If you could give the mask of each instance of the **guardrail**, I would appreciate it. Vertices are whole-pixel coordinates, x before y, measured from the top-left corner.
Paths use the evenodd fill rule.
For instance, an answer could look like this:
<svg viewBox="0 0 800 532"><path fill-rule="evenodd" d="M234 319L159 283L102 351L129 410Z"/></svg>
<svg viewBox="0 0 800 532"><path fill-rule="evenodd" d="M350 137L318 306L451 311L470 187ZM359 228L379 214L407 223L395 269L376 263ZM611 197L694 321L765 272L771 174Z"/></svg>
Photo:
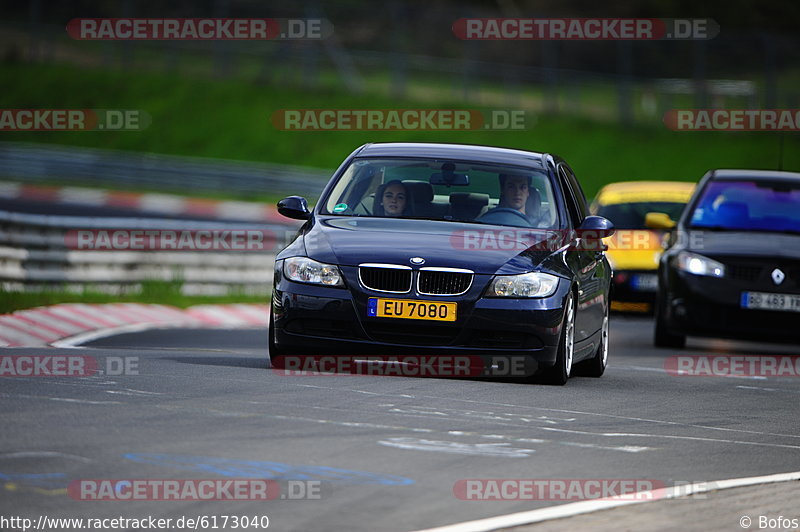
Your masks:
<svg viewBox="0 0 800 532"><path fill-rule="evenodd" d="M52 288L79 292L90 288L95 291L118 293L140 290L143 283L150 281L180 282L182 292L187 295L267 294L271 291L272 267L275 254L297 230L285 225L194 221L145 218L92 218L69 216L51 216L0 211L0 285L4 291L30 291ZM268 245L254 251L242 251L231 249L203 250L105 250L77 249L70 235L81 230L102 231L150 231L157 235L161 231L213 231L220 233L227 231L252 231L266 236Z"/></svg>
<svg viewBox="0 0 800 532"><path fill-rule="evenodd" d="M234 192L245 194L281 193L305 195L311 201L318 197L331 173L323 169L219 159L165 155L101 149L14 142L0 142L0 176L24 179L28 181L69 181L81 184L100 184L122 188L160 190L185 190L189 188L196 190Z"/></svg>

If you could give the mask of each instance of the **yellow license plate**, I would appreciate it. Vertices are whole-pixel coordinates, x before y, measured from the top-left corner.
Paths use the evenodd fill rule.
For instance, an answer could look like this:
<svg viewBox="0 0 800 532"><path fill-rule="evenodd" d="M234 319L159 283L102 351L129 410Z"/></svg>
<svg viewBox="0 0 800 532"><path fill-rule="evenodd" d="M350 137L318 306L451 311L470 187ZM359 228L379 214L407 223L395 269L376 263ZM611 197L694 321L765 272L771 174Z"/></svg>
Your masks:
<svg viewBox="0 0 800 532"><path fill-rule="evenodd" d="M400 299L368 298L367 316L380 317L414 319L441 321L456 321L457 302L441 302Z"/></svg>

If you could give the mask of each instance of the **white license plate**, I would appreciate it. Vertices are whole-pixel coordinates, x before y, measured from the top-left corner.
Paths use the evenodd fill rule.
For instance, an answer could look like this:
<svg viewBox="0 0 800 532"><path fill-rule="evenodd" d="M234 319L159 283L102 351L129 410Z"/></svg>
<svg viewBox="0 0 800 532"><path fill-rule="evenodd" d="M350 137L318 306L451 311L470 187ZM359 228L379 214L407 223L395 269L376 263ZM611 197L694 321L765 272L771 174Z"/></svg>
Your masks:
<svg viewBox="0 0 800 532"><path fill-rule="evenodd" d="M741 308L800 312L800 295L757 292L742 292L740 302Z"/></svg>
<svg viewBox="0 0 800 532"><path fill-rule="evenodd" d="M631 283L632 290L646 292L656 292L658 284L657 274L636 274L632 276Z"/></svg>

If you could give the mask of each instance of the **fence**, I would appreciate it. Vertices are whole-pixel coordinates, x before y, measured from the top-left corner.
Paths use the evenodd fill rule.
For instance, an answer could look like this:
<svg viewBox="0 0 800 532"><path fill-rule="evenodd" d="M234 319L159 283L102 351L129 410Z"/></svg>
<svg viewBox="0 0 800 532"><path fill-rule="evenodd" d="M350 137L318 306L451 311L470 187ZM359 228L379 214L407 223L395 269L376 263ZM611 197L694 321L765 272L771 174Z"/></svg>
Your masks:
<svg viewBox="0 0 800 532"><path fill-rule="evenodd" d="M324 170L303 167L194 157L173 156L99 149L10 142L0 142L0 176L18 178L27 181L70 181L83 184L113 185L118 188L152 190L186 190L188 186L196 190L230 192L245 194L283 193L304 195L312 200L318 196L330 175Z"/></svg>
<svg viewBox="0 0 800 532"><path fill-rule="evenodd" d="M155 281L180 283L184 295L221 295L236 293L265 295L270 292L274 255L288 240L293 232L285 226L266 224L236 224L216 222L190 222L182 220L107 218L88 218L69 216L50 216L0 211L0 283L5 291L38 290L55 287L79 292L90 288L95 291L114 293L139 290L143 283ZM126 251L71 249L67 233L81 229L92 230L215 230L250 230L273 234L274 246L258 251Z"/></svg>
<svg viewBox="0 0 800 532"><path fill-rule="evenodd" d="M666 106L701 107L711 105L780 107L796 107L800 94L791 72L800 57L797 33L724 25L716 38L691 42L663 41L634 42L520 41L458 41L450 28L459 17L524 16L508 4L464 7L454 2L428 4L391 0L380 10L355 2L324 5L312 0L297 2L279 10L241 0L213 0L215 16L284 16L328 18L336 30L331 38L315 41L220 42L140 41L93 43L70 41L60 21L76 16L76 4L70 1L44 11L35 9L15 14L2 28L17 45L5 54L32 62L72 62L111 69L161 71L189 76L247 80L262 84L318 90L334 89L437 102L462 102L473 105L512 106L555 114L570 114L621 122L659 122ZM164 9L141 1L124 0L126 16L153 16ZM745 81L753 84L745 96L715 90L715 81ZM208 16L203 8L180 6L172 16ZM689 85L689 92L672 93L662 79L676 79ZM102 5L97 12L110 16ZM740 22L749 22L743 13Z"/></svg>

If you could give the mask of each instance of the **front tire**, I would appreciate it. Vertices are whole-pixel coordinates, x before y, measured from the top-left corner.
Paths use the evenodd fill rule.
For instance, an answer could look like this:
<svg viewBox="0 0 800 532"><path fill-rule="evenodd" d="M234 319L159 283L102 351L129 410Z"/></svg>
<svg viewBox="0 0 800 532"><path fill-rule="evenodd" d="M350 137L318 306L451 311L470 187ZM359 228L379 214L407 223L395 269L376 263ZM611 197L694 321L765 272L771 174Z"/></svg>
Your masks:
<svg viewBox="0 0 800 532"><path fill-rule="evenodd" d="M547 384L556 385L564 385L570 377L574 355L574 335L575 319L574 296L571 292L567 298L565 306L564 321L562 328L562 332L557 352L556 362L554 366L546 371L543 376L543 382Z"/></svg>
<svg viewBox="0 0 800 532"><path fill-rule="evenodd" d="M658 293L655 308L654 344L656 347L669 348L684 348L686 344L686 336L672 333L669 330L665 315L666 313L666 298L662 293Z"/></svg>
<svg viewBox="0 0 800 532"><path fill-rule="evenodd" d="M607 307L606 309L601 332L601 342L594 357L582 364L582 374L591 377L598 378L602 376L607 366L608 357L609 333L609 311Z"/></svg>
<svg viewBox="0 0 800 532"><path fill-rule="evenodd" d="M268 337L268 348L269 352L268 355L270 363L270 367L274 369L285 369L285 358L275 343L274 326L274 319L271 312L270 314Z"/></svg>

